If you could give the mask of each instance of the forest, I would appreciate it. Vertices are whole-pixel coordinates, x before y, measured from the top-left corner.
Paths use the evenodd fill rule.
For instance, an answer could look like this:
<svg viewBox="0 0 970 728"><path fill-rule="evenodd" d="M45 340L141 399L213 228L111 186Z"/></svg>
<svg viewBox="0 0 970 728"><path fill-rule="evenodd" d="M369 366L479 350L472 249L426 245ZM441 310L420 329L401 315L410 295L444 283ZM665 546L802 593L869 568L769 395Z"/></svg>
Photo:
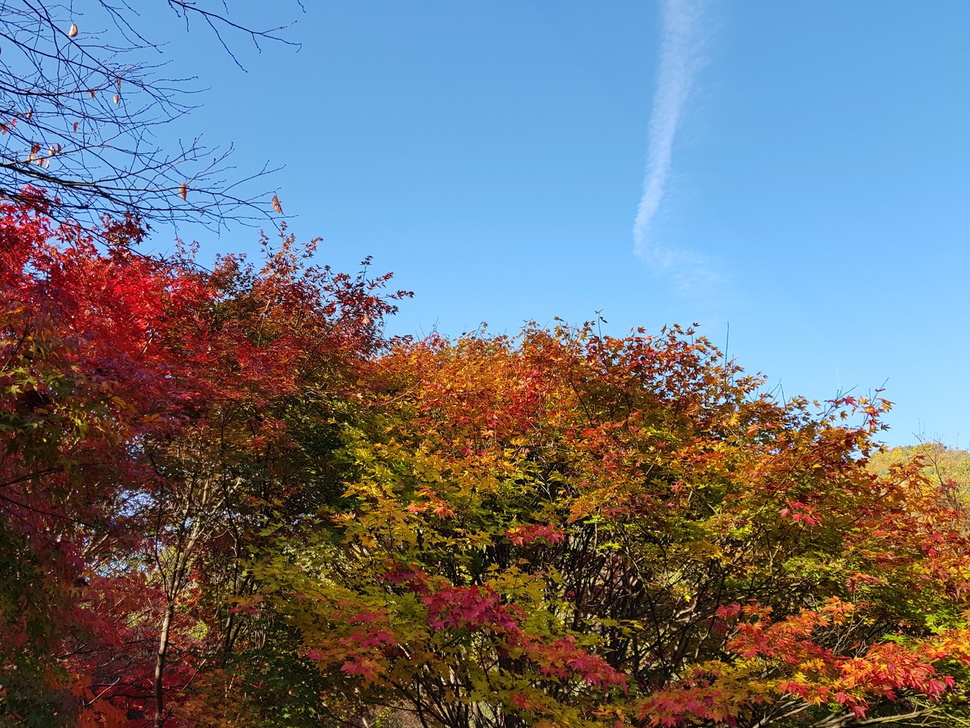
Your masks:
<svg viewBox="0 0 970 728"><path fill-rule="evenodd" d="M261 260L226 254L207 269L187 246L167 258L140 252L145 229L131 214L87 226L51 215L42 194L25 192L0 210L0 726L324 726L452 728L722 726L742 727L970 726L970 567L965 454L930 445L890 452L879 444L888 403L878 395L817 402L776 396L691 328L672 327L615 339L595 324L524 327L515 337L476 331L457 337L389 338L382 326L404 296L387 274L339 272L313 264L314 247L285 234L263 238Z"/></svg>

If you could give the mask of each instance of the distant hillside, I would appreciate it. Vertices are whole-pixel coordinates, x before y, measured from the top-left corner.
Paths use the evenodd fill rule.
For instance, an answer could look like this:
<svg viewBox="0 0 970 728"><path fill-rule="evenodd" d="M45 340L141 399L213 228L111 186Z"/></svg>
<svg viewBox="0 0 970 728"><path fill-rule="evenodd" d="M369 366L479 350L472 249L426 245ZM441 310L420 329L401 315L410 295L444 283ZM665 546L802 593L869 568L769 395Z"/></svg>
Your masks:
<svg viewBox="0 0 970 728"><path fill-rule="evenodd" d="M905 461L920 455L926 463L924 471L929 478L942 484L952 479L958 486L958 492L963 498L965 503L970 503L970 452L956 448L952 448L937 442L931 442L910 446L893 448L873 455L870 459L869 467L874 473L885 474L891 465Z"/></svg>

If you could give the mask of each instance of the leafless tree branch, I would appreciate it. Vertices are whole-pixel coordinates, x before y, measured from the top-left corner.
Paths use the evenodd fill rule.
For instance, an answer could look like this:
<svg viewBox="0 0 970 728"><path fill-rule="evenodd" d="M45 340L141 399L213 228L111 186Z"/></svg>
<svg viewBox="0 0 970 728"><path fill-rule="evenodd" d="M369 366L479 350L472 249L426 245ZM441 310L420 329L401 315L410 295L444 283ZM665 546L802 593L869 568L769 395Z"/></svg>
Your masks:
<svg viewBox="0 0 970 728"><path fill-rule="evenodd" d="M165 77L164 45L153 40L138 9L127 0L90 0L60 3L43 0L0 0L0 198L29 203L39 202L35 189L44 191L49 212L56 217L84 220L131 215L149 222L196 222L217 230L230 220L264 221L275 215L270 192L250 194L251 182L274 170L268 167L241 174L230 163L233 147L210 147L198 136L173 148L163 148L156 135L159 128L185 116L193 109L194 79ZM297 45L281 35L288 25L256 29L230 18L228 2L216 0L163 0L187 28L200 22L241 69L233 44L241 36L260 50L263 42Z"/></svg>

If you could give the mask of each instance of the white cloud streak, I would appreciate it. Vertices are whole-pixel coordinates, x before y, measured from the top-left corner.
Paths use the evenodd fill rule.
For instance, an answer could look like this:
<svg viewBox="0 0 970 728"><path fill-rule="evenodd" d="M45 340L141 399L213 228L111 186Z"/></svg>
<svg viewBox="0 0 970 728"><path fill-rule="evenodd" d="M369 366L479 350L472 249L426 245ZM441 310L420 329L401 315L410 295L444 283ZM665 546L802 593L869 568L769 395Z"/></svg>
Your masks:
<svg viewBox="0 0 970 728"><path fill-rule="evenodd" d="M684 106L689 96L695 77L705 63L702 51L703 39L701 32L702 8L703 0L664 0L661 13L661 31L660 60L649 132L649 145L643 191L633 229L635 253L656 269L665 270L686 265L693 267L702 262L696 255L666 248L654 241L651 228L663 198L672 162L673 144ZM692 277L685 271L675 271L675 278ZM704 279L713 275L707 271L697 270Z"/></svg>

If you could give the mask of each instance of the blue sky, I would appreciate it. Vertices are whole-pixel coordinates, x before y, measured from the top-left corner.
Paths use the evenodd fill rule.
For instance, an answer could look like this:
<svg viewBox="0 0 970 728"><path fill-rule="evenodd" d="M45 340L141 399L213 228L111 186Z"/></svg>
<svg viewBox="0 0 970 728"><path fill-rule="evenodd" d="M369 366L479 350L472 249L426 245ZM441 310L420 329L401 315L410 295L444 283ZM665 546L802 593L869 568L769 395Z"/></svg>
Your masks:
<svg viewBox="0 0 970 728"><path fill-rule="evenodd" d="M265 161L286 166L262 185L278 194L299 238L324 237L319 260L347 270L371 254L376 272L395 271L396 285L416 292L389 326L391 333L461 333L487 321L490 331L514 333L525 320L582 322L602 312L608 333L624 336L632 327L694 322L722 349L730 326L729 355L790 395L824 399L842 392L866 393L883 385L894 406L885 440L894 445L935 438L957 447L970 445L970 390L966 385L970 204L970 3L708 2L452 2L308 0L305 14L293 3L232 2L234 17L264 24L295 19L286 35L303 48L268 45L257 55L240 38L235 44L245 74L198 28L187 35L171 27L172 73L197 75L202 107L169 132L186 137L201 131L210 143L234 143L239 169L258 169ZM255 250L256 231L235 227L220 235L182 229L181 235L198 238L204 258L221 251ZM649 220L633 229L650 175L654 180ZM153 244L164 250L169 232L159 229Z"/></svg>

